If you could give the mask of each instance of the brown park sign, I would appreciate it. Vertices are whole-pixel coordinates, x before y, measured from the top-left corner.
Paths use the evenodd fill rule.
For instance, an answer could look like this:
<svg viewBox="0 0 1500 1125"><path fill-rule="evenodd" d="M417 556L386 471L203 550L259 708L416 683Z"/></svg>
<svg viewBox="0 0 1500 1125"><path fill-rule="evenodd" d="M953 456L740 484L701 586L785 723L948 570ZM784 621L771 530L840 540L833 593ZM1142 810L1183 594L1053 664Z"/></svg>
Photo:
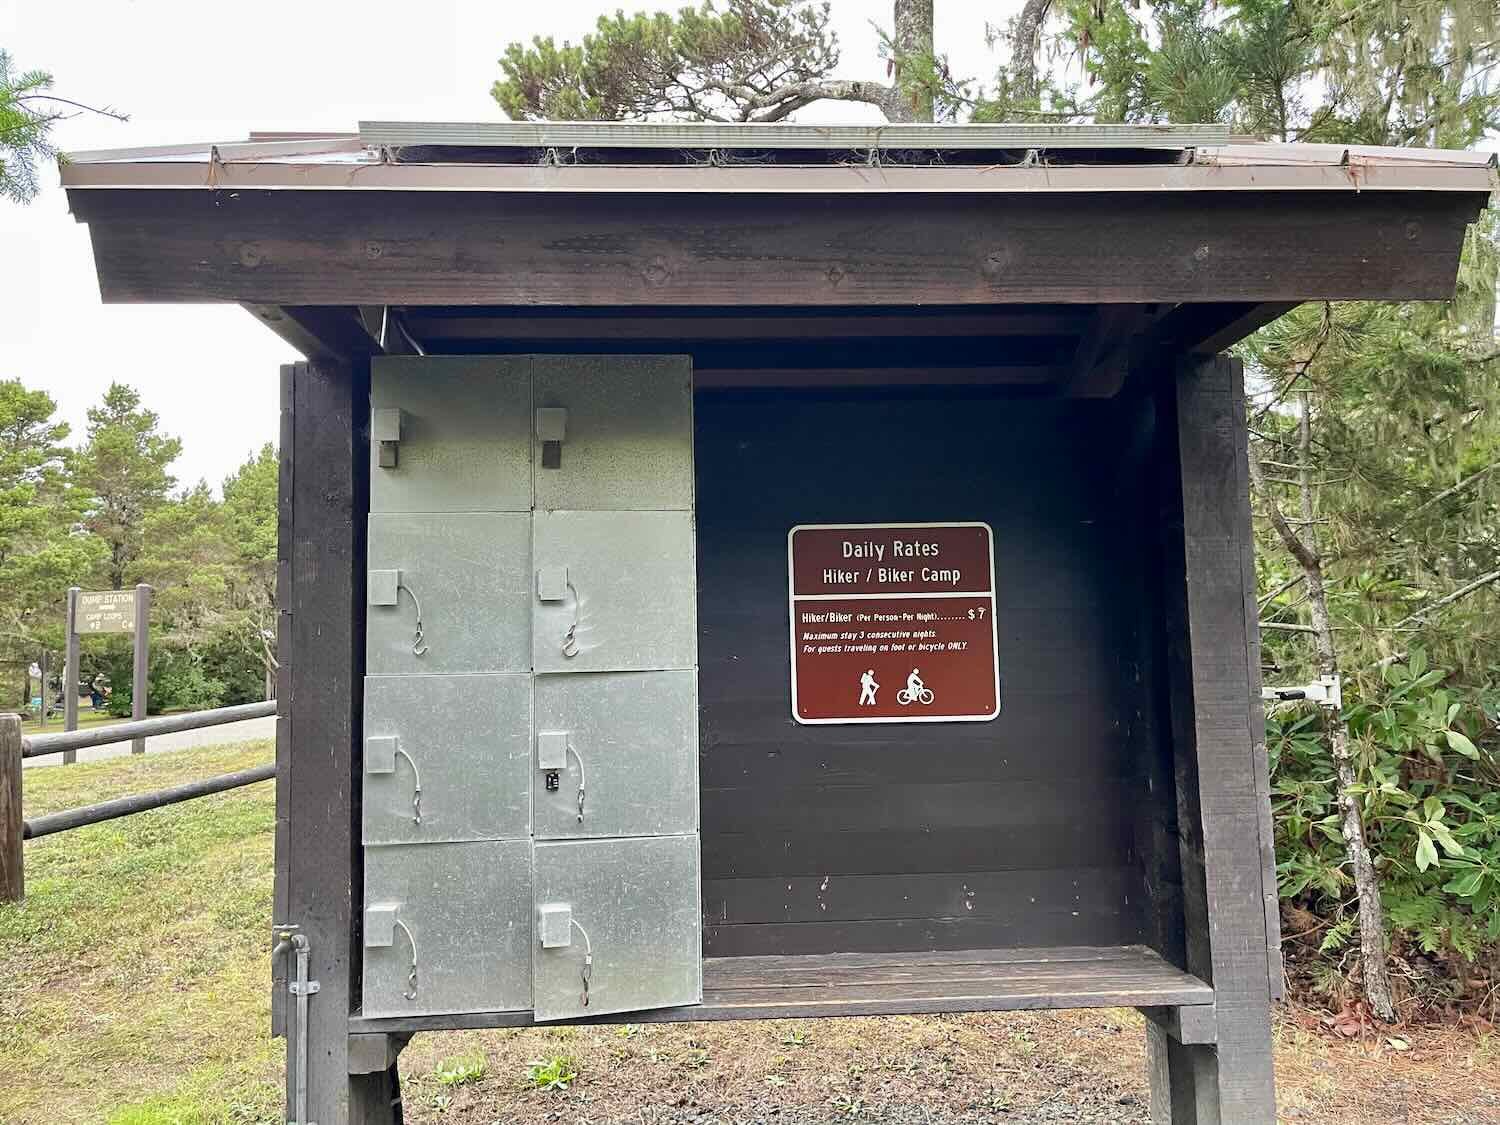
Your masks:
<svg viewBox="0 0 1500 1125"><path fill-rule="evenodd" d="M792 713L796 722L808 724L979 721L993 719L1000 711L992 531L986 523L936 524L798 525L788 533Z"/></svg>
<svg viewBox="0 0 1500 1125"><path fill-rule="evenodd" d="M136 591L80 592L77 596L75 616L75 632L80 635L128 632L133 632L135 627Z"/></svg>

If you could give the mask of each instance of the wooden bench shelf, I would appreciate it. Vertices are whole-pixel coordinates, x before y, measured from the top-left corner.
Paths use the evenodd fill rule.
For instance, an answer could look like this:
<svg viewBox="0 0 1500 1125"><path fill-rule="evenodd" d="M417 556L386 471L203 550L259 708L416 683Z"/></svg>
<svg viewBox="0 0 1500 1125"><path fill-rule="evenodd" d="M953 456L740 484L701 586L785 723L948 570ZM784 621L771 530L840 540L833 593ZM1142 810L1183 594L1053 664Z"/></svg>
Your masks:
<svg viewBox="0 0 1500 1125"><path fill-rule="evenodd" d="M1175 1007L1213 1004L1213 989L1199 979L1171 965L1147 947L1133 946L712 958L704 961L704 1000L700 1005L619 1014L576 1022L663 1022L1098 1007ZM404 1031L524 1026L534 1023L530 1011L510 1011L351 1019L352 1032Z"/></svg>

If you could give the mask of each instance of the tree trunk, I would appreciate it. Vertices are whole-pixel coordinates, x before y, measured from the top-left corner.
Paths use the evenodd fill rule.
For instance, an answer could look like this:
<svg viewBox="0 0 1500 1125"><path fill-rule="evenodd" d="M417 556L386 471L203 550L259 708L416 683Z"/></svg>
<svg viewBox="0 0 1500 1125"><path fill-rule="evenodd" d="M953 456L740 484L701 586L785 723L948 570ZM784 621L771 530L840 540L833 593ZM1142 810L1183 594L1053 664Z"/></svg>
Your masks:
<svg viewBox="0 0 1500 1125"><path fill-rule="evenodd" d="M1357 895L1361 951L1365 995L1376 1015L1388 1022L1394 1021L1395 1013L1389 982L1383 913L1378 876L1366 842L1359 796L1353 791L1357 780L1344 723L1338 713L1328 713L1325 724L1337 778L1337 796L1342 812L1342 829ZM1338 657L1316 539L1315 509L1311 471L1311 402L1305 390L1300 397L1299 448L1299 499L1304 539L1310 558L1304 564L1311 621L1314 628L1321 675L1336 676L1339 672Z"/></svg>
<svg viewBox="0 0 1500 1125"><path fill-rule="evenodd" d="M933 92L928 84L910 82L910 74L903 76L902 68L904 60L912 60L924 75L934 66L934 0L894 0L893 23L893 45L895 49L895 74L889 97L882 100L881 107L891 121L930 122L934 120L934 103Z"/></svg>
<svg viewBox="0 0 1500 1125"><path fill-rule="evenodd" d="M1039 50L1042 27L1052 0L1027 0L1013 25L1011 49L1011 67L1015 101L1033 101L1039 96L1039 82L1037 72L1037 54Z"/></svg>
<svg viewBox="0 0 1500 1125"><path fill-rule="evenodd" d="M1384 921L1378 874L1366 843L1360 798L1353 790L1358 781L1342 716L1330 713L1324 721L1336 775L1336 798L1341 814L1346 854L1356 890L1365 996L1376 1016L1388 1022L1396 1020L1387 964ZM1311 402L1306 390L1300 396L1298 491L1302 532L1293 529L1265 484L1258 459L1252 454L1249 465L1253 483L1264 501L1272 523L1284 545L1303 570L1307 589L1307 598L1321 675L1334 676L1339 672L1338 656L1315 533L1315 511L1311 459Z"/></svg>

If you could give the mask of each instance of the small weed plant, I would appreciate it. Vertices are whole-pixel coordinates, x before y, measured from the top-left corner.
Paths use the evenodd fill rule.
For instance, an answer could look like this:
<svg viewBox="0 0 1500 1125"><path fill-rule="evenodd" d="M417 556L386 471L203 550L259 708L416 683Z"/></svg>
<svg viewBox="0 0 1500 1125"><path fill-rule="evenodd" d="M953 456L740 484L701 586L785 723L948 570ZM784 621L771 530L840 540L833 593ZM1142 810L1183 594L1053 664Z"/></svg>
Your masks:
<svg viewBox="0 0 1500 1125"><path fill-rule="evenodd" d="M443 1059L437 1065L434 1071L434 1076L439 1083L446 1086L459 1086L480 1081L487 1074L487 1062L483 1054L475 1051L461 1055Z"/></svg>
<svg viewBox="0 0 1500 1125"><path fill-rule="evenodd" d="M566 1091L577 1078L576 1067L572 1059L566 1056L552 1056L547 1059L532 1062L527 1069L527 1079L530 1086L535 1089L547 1092L556 1091Z"/></svg>

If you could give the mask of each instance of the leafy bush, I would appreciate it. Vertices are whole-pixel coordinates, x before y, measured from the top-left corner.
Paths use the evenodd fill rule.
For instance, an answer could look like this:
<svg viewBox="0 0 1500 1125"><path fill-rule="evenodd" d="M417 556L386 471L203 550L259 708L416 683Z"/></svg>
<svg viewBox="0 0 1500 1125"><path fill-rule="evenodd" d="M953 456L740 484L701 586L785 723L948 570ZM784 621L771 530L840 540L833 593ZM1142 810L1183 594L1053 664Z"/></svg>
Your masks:
<svg viewBox="0 0 1500 1125"><path fill-rule="evenodd" d="M1413 652L1408 663L1386 666L1379 691L1370 698L1347 697L1343 720L1347 724L1368 845L1380 877L1394 956L1421 956L1446 967L1451 995L1462 995L1472 963L1500 953L1500 775L1495 754L1479 733L1493 727L1483 699L1460 697L1445 687L1447 672L1428 668L1422 652ZM1285 912L1308 924L1288 927L1304 939L1304 952L1335 964L1355 939L1356 918L1335 791L1335 774L1320 713L1294 709L1267 716L1267 743L1272 772L1279 888Z"/></svg>
<svg viewBox="0 0 1500 1125"><path fill-rule="evenodd" d="M202 659L189 650L156 644L150 654L147 714L159 714L167 710L199 710L219 706L226 693L225 683L206 672ZM124 717L132 713L133 690L131 653L128 647L118 646L110 649L103 662L112 689L107 707L112 715Z"/></svg>

